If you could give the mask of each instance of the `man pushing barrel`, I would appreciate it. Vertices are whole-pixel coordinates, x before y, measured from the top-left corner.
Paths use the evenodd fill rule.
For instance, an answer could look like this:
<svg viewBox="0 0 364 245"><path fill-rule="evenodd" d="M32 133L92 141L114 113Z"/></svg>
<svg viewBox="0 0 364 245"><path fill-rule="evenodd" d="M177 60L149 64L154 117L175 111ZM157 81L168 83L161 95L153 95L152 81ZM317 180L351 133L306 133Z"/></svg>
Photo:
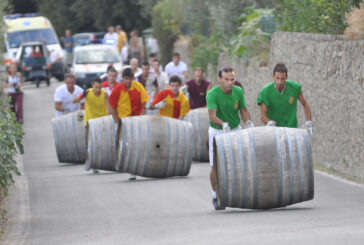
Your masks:
<svg viewBox="0 0 364 245"><path fill-rule="evenodd" d="M266 124L266 126L273 126L297 128L298 127L298 123L296 115L297 111L297 100L299 100L303 106L306 119L306 125L312 137L313 131L313 124L311 120L311 112L310 107L304 97L302 91L302 85L301 85L294 81L287 80L288 76L286 65L282 63L278 63L274 68L272 77L274 81L263 87L258 96L257 101L258 105L260 105L260 117L262 122Z"/></svg>
<svg viewBox="0 0 364 245"><path fill-rule="evenodd" d="M146 107L146 103L149 97L145 89L142 84L134 80L134 74L132 68L127 68L123 70L122 75L123 82L118 84L112 91L109 100L111 114L116 124L120 121L120 118L132 116L136 116L145 114ZM132 176L128 179L135 180L136 176Z"/></svg>
<svg viewBox="0 0 364 245"><path fill-rule="evenodd" d="M249 120L250 116L247 109L243 89L237 86L234 86L235 78L235 71L231 68L225 68L219 71L218 78L220 85L213 88L208 92L206 97L209 114L209 125L210 123L209 132L209 159L211 167L210 179L212 188L213 205L216 210L221 210L226 208L218 205L215 186L215 174L213 156L213 140L216 135L231 131L241 130L240 123L239 111L244 122L247 127L254 127L254 124Z"/></svg>

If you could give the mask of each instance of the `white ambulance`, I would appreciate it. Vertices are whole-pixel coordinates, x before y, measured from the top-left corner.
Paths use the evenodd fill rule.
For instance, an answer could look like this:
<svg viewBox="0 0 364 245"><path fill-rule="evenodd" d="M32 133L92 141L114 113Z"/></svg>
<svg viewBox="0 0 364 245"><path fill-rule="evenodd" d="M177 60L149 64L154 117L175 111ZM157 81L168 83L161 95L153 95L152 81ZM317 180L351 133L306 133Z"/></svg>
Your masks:
<svg viewBox="0 0 364 245"><path fill-rule="evenodd" d="M64 52L60 45L59 41L50 21L45 17L39 16L38 12L29 14L16 14L4 16L4 21L6 25L6 29L4 34L4 38L6 47L6 52L4 55L4 63L7 67L12 62L16 62L15 58L18 48L22 43L33 42L42 42L46 43L48 49L51 54L51 59L52 63L51 74L60 80L63 80L65 71Z"/></svg>

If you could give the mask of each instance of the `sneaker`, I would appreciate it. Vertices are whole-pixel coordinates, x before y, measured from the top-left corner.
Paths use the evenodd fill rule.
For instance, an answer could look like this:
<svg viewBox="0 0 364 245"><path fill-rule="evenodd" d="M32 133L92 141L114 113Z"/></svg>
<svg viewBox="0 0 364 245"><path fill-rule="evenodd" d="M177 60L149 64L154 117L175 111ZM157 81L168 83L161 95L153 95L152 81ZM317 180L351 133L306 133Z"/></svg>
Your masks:
<svg viewBox="0 0 364 245"><path fill-rule="evenodd" d="M134 175L130 175L129 180L136 180L136 176Z"/></svg>
<svg viewBox="0 0 364 245"><path fill-rule="evenodd" d="M93 169L93 173L99 173L99 171L95 169Z"/></svg>
<svg viewBox="0 0 364 245"><path fill-rule="evenodd" d="M215 209L216 210L225 210L225 207L223 206L219 206L218 202L216 198L213 198L212 202Z"/></svg>

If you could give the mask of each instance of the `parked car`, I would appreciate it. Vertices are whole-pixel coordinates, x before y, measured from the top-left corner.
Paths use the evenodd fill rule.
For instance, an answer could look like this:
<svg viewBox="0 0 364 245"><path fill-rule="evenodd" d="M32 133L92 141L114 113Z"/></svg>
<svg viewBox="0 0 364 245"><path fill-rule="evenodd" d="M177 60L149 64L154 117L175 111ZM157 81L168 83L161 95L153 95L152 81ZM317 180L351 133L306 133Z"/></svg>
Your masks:
<svg viewBox="0 0 364 245"><path fill-rule="evenodd" d="M91 85L93 78L102 74L106 72L108 66L112 64L119 73L122 69L122 60L120 54L115 46L99 44L89 45L79 46L74 49L74 54L73 63L71 69L72 73L74 73L76 78L76 84L84 88L91 87Z"/></svg>
<svg viewBox="0 0 364 245"><path fill-rule="evenodd" d="M73 38L73 48L75 48L78 46L80 46L90 44L102 44L103 42L104 32L98 32L94 33L79 33L72 36Z"/></svg>
<svg viewBox="0 0 364 245"><path fill-rule="evenodd" d="M17 50L17 53L15 57L16 62L20 71L21 71L25 81L30 81L35 82L38 88L41 82L41 81L45 81L48 87L49 86L51 73L50 70L52 65L51 62L51 55L47 47L46 43L42 42L29 42L21 44Z"/></svg>

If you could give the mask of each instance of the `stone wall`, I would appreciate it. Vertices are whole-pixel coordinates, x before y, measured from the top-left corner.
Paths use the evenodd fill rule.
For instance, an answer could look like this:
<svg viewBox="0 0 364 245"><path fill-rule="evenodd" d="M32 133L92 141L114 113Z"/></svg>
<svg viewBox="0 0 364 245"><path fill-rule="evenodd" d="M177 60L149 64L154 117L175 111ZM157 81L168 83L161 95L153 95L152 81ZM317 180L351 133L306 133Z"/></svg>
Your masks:
<svg viewBox="0 0 364 245"><path fill-rule="evenodd" d="M233 67L237 73L237 77L244 85L248 108L256 125L261 125L259 117L259 108L256 104L256 98L261 88L273 80L271 76L273 67L277 62L283 62L287 65L289 79L294 80L303 85L303 93L311 107L314 125L314 137L312 141L312 148L315 162L354 177L364 179L364 90L363 86L364 76L364 41L353 41L345 40L343 36L337 36L313 34L277 32L272 37L270 61L268 67L258 67L251 66L247 67L239 60L231 61L226 55L222 54L219 60L219 68L229 66ZM302 128L304 124L303 107L299 104L298 117Z"/></svg>

